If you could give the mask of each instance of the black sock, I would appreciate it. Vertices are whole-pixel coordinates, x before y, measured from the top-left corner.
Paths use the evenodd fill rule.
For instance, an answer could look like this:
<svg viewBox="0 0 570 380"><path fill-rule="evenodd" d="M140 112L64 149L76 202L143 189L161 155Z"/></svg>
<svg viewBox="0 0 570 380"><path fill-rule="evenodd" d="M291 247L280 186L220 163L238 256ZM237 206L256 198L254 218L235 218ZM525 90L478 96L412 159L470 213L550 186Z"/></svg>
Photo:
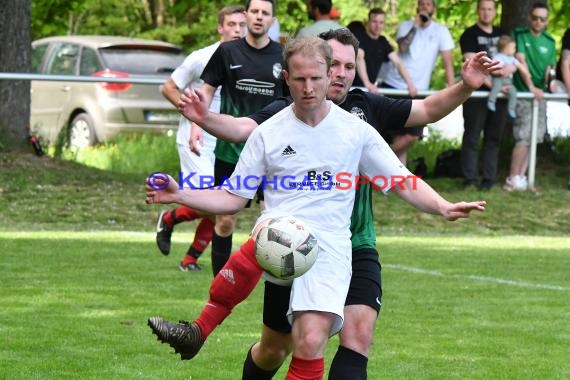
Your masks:
<svg viewBox="0 0 570 380"><path fill-rule="evenodd" d="M331 365L329 372L328 380L367 380L367 366L368 358L357 352L342 346L339 346Z"/></svg>
<svg viewBox="0 0 570 380"><path fill-rule="evenodd" d="M190 246L187 252L187 255L189 255L197 259L201 256L202 252L197 251L194 247Z"/></svg>
<svg viewBox="0 0 570 380"><path fill-rule="evenodd" d="M279 370L280 366L279 366L273 370L264 370L260 368L254 363L251 352L253 345L249 350L246 358L244 362L242 374L242 380L268 380L272 379L276 372Z"/></svg>
<svg viewBox="0 0 570 380"><path fill-rule="evenodd" d="M221 237L214 231L211 244L212 244L211 256L212 262L212 268L214 276L219 272L228 260L230 256L231 252L232 244L232 235L225 237Z"/></svg>

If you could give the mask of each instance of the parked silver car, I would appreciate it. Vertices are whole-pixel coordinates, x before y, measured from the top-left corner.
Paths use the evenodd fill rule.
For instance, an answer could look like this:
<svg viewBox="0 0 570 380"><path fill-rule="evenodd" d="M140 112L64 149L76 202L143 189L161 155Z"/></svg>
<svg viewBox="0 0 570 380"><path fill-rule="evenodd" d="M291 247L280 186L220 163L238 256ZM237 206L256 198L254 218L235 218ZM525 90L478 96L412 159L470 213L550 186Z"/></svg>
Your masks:
<svg viewBox="0 0 570 380"><path fill-rule="evenodd" d="M144 84L97 82L32 81L31 108L31 130L50 143L54 143L63 137L71 146L82 147L105 141L122 131L153 131L177 128L179 116L176 109L162 96L159 84ZM135 76L167 79L171 72L183 62L185 56L178 46L158 41L109 36L61 36L42 39L32 42L32 65L34 73L43 74L97 76L102 78Z"/></svg>

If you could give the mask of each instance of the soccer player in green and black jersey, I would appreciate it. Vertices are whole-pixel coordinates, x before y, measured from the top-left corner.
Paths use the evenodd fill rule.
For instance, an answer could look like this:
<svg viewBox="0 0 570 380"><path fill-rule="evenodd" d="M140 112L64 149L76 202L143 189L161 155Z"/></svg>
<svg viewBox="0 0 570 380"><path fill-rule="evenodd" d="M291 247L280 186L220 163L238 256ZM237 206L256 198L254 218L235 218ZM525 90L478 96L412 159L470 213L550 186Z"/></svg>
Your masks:
<svg viewBox="0 0 570 380"><path fill-rule="evenodd" d="M247 34L243 39L222 43L214 53L204 70L201 78L205 83L201 89L206 97L207 102L211 99L217 87L221 85L221 98L220 113L236 117L245 116L259 110L276 99L289 92L282 78L282 46L269 38L268 31L274 21L275 7L275 0L248 0L246 4ZM237 219L236 215L217 215L212 241L212 268L215 276L230 257L232 245L232 235ZM216 142L214 173L215 181L218 186L231 176L245 143L230 143L220 139ZM191 146L197 146L201 138L201 129L192 127ZM262 200L262 193L258 193L258 197Z"/></svg>
<svg viewBox="0 0 570 380"><path fill-rule="evenodd" d="M348 91L354 79L358 41L348 29L339 29L321 34L321 38L327 40L333 51L331 80L327 93L328 98L347 111L357 115L374 127L381 133L386 130L426 124L436 121L448 114L469 97L474 89L479 88L490 72L491 61L484 52L479 53L465 63L462 69L462 81L422 100L393 99L357 90ZM352 213L352 277L344 310L345 319L343 328L340 333L340 345L329 371L330 378L339 379L366 378L367 359L376 321L381 304L381 281L371 198L371 188L360 186ZM159 318L151 318L150 325L161 341L167 342L186 359L190 359L197 354L207 337L255 287L261 275L260 265L240 260L238 251L232 255L223 270L213 281L207 306L194 322L175 324ZM274 347L283 343L291 328L286 317L290 288L266 282L264 302L264 336L268 331L275 338L255 344L250 350L244 365L244 379L270 379L277 370L291 348L286 346ZM235 118L220 114L208 113L202 94L188 91L182 96L181 107L184 115L200 125L217 137L231 141L244 141L256 126L291 103L287 98L280 99L257 113L248 117ZM232 273L231 280L222 275L226 270ZM183 331L183 335L170 333L169 331ZM347 135L351 131L347 125Z"/></svg>

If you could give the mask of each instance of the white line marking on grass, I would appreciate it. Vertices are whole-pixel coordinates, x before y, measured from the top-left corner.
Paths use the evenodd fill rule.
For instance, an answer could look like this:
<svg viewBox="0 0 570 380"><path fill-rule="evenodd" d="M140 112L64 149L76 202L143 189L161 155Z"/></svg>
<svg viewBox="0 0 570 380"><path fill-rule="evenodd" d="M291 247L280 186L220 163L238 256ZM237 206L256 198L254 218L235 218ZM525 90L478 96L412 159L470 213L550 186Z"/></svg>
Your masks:
<svg viewBox="0 0 570 380"><path fill-rule="evenodd" d="M544 284L537 284L520 281L508 280L499 278L480 276L470 275L472 276L456 276L459 277L465 277L472 280L484 282L489 282L516 286L530 288L535 288L552 290L561 291L566 291L570 290L570 288L560 286Z"/></svg>
<svg viewBox="0 0 570 380"><path fill-rule="evenodd" d="M463 278L475 281L509 285L520 287L552 290L559 291L569 291L570 288L561 286L544 284L536 284L522 281L510 280L498 278L484 276L470 275L466 276L460 275L447 275L441 272L437 271L408 266L395 264L382 264L383 267L409 272L429 275L439 277L446 277Z"/></svg>
<svg viewBox="0 0 570 380"><path fill-rule="evenodd" d="M382 264L382 267L385 267L397 269L409 272L424 274L426 274L434 276L443 277L445 276L442 272L424 269L415 267L400 265L386 264Z"/></svg>

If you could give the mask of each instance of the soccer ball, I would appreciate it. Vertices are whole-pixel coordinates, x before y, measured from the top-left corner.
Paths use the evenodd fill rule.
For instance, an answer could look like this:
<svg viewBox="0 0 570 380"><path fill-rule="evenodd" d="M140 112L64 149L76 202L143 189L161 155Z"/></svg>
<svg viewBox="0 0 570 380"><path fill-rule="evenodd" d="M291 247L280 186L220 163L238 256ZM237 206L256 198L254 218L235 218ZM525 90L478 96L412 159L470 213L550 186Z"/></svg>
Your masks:
<svg viewBox="0 0 570 380"><path fill-rule="evenodd" d="M266 226L262 227L256 239L256 258L261 267L270 275L281 280L289 280L300 276L309 270L316 260L318 253L318 243L315 237L304 223L292 216L286 216L275 218L270 220Z"/></svg>

